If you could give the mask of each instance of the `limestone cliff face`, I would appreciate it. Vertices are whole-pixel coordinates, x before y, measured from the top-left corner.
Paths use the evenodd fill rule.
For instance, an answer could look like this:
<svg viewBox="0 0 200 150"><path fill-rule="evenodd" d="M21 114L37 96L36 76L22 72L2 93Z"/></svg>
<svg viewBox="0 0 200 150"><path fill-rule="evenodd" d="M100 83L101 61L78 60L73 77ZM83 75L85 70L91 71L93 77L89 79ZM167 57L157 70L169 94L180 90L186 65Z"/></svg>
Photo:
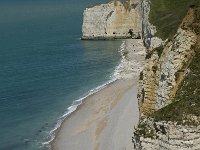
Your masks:
<svg viewBox="0 0 200 150"><path fill-rule="evenodd" d="M149 48L147 52L145 65L143 71L140 75L138 98L139 99L140 121L132 139L136 150L152 150L169 149L173 150L176 149L181 150L192 149L200 149L200 135L199 137L200 129L200 118L197 113L192 111L190 112L188 107L195 107L192 109L198 109L199 105L193 103L191 99L196 102L199 102L198 93L196 100L195 94L187 94L188 100L178 103L181 99L185 98L183 94L185 91L179 95L179 99L175 102L178 89L181 92L180 86L186 86L187 90L191 89L191 85L187 82L181 83L185 78L190 75L190 70L189 65L194 58L198 61L198 58L194 57L198 53L196 48L199 42L199 36L195 29L198 24L195 18L196 13L194 9L190 8L187 14L174 37L158 44L155 48ZM187 109L181 114L173 114L175 112L182 112L177 109ZM198 69L196 66L192 70ZM189 98L189 95L193 95L193 97ZM189 105L184 105L186 101ZM194 77L198 75L193 73ZM161 114L165 112L165 116ZM167 115L168 113L173 113L169 115ZM178 105L173 107L174 104ZM198 88L194 89L198 91Z"/></svg>
<svg viewBox="0 0 200 150"><path fill-rule="evenodd" d="M90 8L86 8L83 15L82 35L82 39L106 39L125 38L140 38L141 36L141 32L142 28L141 23L141 17L140 13L141 11L141 4L140 0L130 0L123 3L119 1L113 1L107 4L103 4Z"/></svg>
<svg viewBox="0 0 200 150"><path fill-rule="evenodd" d="M153 49L148 51L148 53L146 57L146 61L144 69L142 73L143 78L141 79L140 84L139 99L141 114L147 115L152 113L157 110L171 103L173 98L174 97L179 85L187 72L187 68L191 60L194 55L194 51L193 48L197 40L197 36L193 31L186 28L184 30L181 26L177 32L177 33L172 40L169 40L164 43L160 43L159 47ZM185 20L188 18L186 16Z"/></svg>
<svg viewBox="0 0 200 150"><path fill-rule="evenodd" d="M155 122L151 119L147 119L142 121L144 122L139 123L146 127L145 131L142 132L146 132L145 136L137 133L136 131L134 134L134 136L133 140L135 144L135 149L140 150L199 150L200 148L200 126L187 126L177 125L176 123L172 122L165 122L163 121L159 122ZM144 129L145 128L141 129L144 130Z"/></svg>
<svg viewBox="0 0 200 150"><path fill-rule="evenodd" d="M142 114L146 115L150 114L159 109L171 103L171 101L175 95L178 86L182 80L187 71L187 67L190 61L194 54L192 47L195 45L197 37L194 33L190 31L184 30L180 28L172 41L168 41L162 48L162 46L149 53L151 53L147 55L147 58L143 72L143 78L141 82L142 89L141 87L139 97L140 109ZM163 51L162 54L158 54L160 50Z"/></svg>

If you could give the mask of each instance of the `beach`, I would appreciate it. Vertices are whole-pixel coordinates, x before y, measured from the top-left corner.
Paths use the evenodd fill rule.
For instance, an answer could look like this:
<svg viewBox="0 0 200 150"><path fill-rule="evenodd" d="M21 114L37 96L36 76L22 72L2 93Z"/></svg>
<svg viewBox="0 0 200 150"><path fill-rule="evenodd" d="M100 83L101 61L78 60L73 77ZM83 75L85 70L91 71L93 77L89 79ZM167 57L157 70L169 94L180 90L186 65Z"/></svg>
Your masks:
<svg viewBox="0 0 200 150"><path fill-rule="evenodd" d="M101 90L87 97L77 109L77 110L68 116L64 121L61 126L56 133L56 137L52 143L52 149L57 150L67 150L65 149L74 150L129 150L133 149L132 138L132 134L134 130L134 126L138 123L139 118L139 114L137 96L137 87L139 74L142 69L145 53L145 49L142 45L142 39L130 39L132 40L127 40L123 43L124 45L122 52L122 60L117 72L118 78L117 80L109 84Z"/></svg>

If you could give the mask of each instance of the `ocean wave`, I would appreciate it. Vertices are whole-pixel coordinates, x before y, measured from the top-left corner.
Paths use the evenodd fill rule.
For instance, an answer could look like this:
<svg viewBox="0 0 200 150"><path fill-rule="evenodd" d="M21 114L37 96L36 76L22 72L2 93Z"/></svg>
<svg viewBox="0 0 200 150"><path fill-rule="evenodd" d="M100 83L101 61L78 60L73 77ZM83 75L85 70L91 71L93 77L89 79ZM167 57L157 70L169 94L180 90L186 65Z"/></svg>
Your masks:
<svg viewBox="0 0 200 150"><path fill-rule="evenodd" d="M99 86L94 89L90 90L85 96L83 96L80 98L74 101L73 102L70 107L68 107L66 112L58 119L56 124L52 130L50 131L48 136L47 139L50 139L46 141L41 143L42 146L50 148L50 143L54 140L57 129L60 128L60 127L62 123L65 119L67 117L73 112L76 110L79 105L81 105L83 100L92 95L96 93L104 88L109 84L115 81L116 81L116 79L112 79L107 82Z"/></svg>
<svg viewBox="0 0 200 150"><path fill-rule="evenodd" d="M111 78L116 79L121 79L122 78L121 73L123 72L124 68L125 57L124 52L125 52L125 48L126 44L125 46L125 41L123 41L120 47L119 52L121 56L121 58L120 62L116 67L112 76L111 77Z"/></svg>
<svg viewBox="0 0 200 150"><path fill-rule="evenodd" d="M70 107L68 107L66 112L59 118L58 119L54 127L49 133L48 137L47 138L48 140L44 142L41 143L42 148L43 147L46 147L50 149L51 147L50 143L54 140L56 135L56 131L61 127L62 123L65 119L67 117L76 110L79 105L81 105L83 100L92 95L96 93L104 88L111 83L112 83L117 80L121 78L120 73L122 72L123 68L123 63L125 59L124 53L125 47L125 42L124 40L120 47L119 52L121 56L121 59L119 63L115 68L113 73L110 77L110 80L99 86L91 90L84 95L79 98L72 103Z"/></svg>

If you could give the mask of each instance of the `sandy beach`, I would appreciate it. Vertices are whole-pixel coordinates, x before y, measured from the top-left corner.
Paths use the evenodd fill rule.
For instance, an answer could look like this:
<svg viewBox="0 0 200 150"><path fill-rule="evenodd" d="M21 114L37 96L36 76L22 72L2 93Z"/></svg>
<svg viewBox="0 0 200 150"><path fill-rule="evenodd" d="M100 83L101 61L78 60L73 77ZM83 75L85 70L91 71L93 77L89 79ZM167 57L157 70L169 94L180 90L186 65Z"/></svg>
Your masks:
<svg viewBox="0 0 200 150"><path fill-rule="evenodd" d="M124 54L120 70L117 75L119 75L118 80L110 84L103 89L96 93L86 98L76 111L74 112L67 118L65 120L57 132L56 137L52 144L52 149L57 150L133 150L133 145L131 139L134 127L138 122L139 116L137 96L137 81L139 74L142 69L145 54L145 50L142 46L142 40L139 39L135 40L126 40L123 51L124 51Z"/></svg>

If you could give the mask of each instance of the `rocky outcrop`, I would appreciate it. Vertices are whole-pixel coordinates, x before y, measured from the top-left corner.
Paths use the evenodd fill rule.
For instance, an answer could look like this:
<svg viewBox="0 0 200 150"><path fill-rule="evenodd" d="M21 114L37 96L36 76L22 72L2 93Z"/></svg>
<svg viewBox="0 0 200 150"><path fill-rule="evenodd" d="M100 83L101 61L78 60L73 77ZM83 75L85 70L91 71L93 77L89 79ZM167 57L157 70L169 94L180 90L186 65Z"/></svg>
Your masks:
<svg viewBox="0 0 200 150"><path fill-rule="evenodd" d="M141 1L139 0L129 0L122 3L123 2L117 1L116 0L109 3L105 4L98 5L90 8L86 8L83 14L83 21L82 30L83 36L82 34L82 39L108 39L127 38L141 38L142 27L141 24L141 13L140 15L141 9Z"/></svg>
<svg viewBox="0 0 200 150"><path fill-rule="evenodd" d="M143 40L144 45L146 48L155 47L156 42L161 42L161 39L154 37L154 36L156 32L156 27L152 25L149 21L150 6L151 4L150 0L126 0L123 2L115 0L114 0L109 3L105 4L97 5L93 7L85 9L83 14L82 37L82 39L98 40L99 39L120 39L133 38L137 39L138 38L142 38Z"/></svg>
<svg viewBox="0 0 200 150"><path fill-rule="evenodd" d="M163 121L159 122L155 122L151 119L146 119L140 123L140 127L138 128L137 132L134 133L133 141L135 144L135 149L140 150L191 150L196 150L200 149L200 126L187 126L177 125L176 123L172 122L167 122Z"/></svg>

